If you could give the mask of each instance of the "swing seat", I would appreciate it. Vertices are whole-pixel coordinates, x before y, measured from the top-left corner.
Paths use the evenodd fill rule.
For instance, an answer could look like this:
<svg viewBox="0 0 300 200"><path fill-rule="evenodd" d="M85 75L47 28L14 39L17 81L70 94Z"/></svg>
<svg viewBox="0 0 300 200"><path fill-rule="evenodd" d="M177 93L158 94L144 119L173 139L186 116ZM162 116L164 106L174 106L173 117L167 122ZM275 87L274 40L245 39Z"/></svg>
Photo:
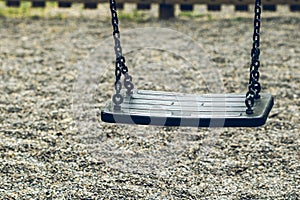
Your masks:
<svg viewBox="0 0 300 200"><path fill-rule="evenodd" d="M124 100L119 110L114 109L113 101L109 101L106 106L101 112L101 120L110 123L133 124L163 126L179 126L202 127L256 127L265 124L268 115L273 105L273 97L269 94L261 94L261 98L255 101L253 108L254 113L250 115L246 114L245 98L245 94L206 94L200 95L176 93L144 90L134 90L132 94L129 96L124 95Z"/></svg>

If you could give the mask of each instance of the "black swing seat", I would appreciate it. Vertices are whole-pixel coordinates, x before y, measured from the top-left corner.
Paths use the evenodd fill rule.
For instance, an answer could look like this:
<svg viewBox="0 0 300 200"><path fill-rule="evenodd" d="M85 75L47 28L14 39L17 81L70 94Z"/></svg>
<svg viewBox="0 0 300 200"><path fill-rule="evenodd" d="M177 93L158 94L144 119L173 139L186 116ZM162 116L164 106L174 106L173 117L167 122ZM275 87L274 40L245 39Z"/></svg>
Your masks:
<svg viewBox="0 0 300 200"><path fill-rule="evenodd" d="M125 97L120 109L114 109L113 101L109 101L106 106L101 112L101 120L110 123L135 124L145 125L168 126L179 126L202 127L256 127L265 124L268 115L273 105L273 97L269 94L261 94L261 98L255 101L255 104L253 108L253 114L246 114L245 98L245 94L208 94L200 95L166 92L143 90L134 90L130 96Z"/></svg>

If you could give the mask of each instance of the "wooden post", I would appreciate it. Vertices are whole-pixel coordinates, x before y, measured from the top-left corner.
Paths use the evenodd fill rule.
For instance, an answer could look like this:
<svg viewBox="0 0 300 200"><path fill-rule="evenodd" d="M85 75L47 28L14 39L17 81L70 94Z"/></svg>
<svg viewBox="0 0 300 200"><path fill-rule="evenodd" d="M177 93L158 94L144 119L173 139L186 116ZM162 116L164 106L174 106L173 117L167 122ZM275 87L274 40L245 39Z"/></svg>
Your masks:
<svg viewBox="0 0 300 200"><path fill-rule="evenodd" d="M140 10L150 10L151 8L151 4L138 3L137 5L137 9Z"/></svg>
<svg viewBox="0 0 300 200"><path fill-rule="evenodd" d="M97 5L98 7L97 3L92 3L86 2L88 3L84 3L84 9L97 9Z"/></svg>
<svg viewBox="0 0 300 200"><path fill-rule="evenodd" d="M35 8L41 7L44 8L46 4L44 1L32 1L32 7Z"/></svg>
<svg viewBox="0 0 300 200"><path fill-rule="evenodd" d="M20 1L15 1L7 0L6 2L6 6L9 7L19 7L20 5Z"/></svg>
<svg viewBox="0 0 300 200"><path fill-rule="evenodd" d="M193 5L191 4L181 4L180 6L180 10L183 11L193 11Z"/></svg>
<svg viewBox="0 0 300 200"><path fill-rule="evenodd" d="M246 12L249 11L249 6L247 5L236 5L235 7L235 11L242 11Z"/></svg>
<svg viewBox="0 0 300 200"><path fill-rule="evenodd" d="M300 10L300 5L290 5L290 11L293 12L299 12Z"/></svg>
<svg viewBox="0 0 300 200"><path fill-rule="evenodd" d="M263 5L263 11L276 11L276 5Z"/></svg>
<svg viewBox="0 0 300 200"><path fill-rule="evenodd" d="M119 10L123 10L124 8L124 4L122 3L117 3L117 9Z"/></svg>
<svg viewBox="0 0 300 200"><path fill-rule="evenodd" d="M174 18L175 14L174 13L174 5L172 4L160 4L159 7L159 18L162 19L167 19Z"/></svg>
<svg viewBox="0 0 300 200"><path fill-rule="evenodd" d="M221 5L215 4L207 4L207 10L210 11L220 11L221 9Z"/></svg>
<svg viewBox="0 0 300 200"><path fill-rule="evenodd" d="M63 8L67 8L71 7L72 3L70 2L58 2L58 7Z"/></svg>

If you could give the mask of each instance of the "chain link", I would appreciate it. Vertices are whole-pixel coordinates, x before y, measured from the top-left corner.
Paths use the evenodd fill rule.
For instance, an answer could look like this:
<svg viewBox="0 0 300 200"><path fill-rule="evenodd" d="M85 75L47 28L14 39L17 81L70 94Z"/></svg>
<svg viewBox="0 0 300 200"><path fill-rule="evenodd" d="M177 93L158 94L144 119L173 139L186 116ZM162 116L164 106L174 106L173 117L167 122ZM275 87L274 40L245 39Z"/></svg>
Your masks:
<svg viewBox="0 0 300 200"><path fill-rule="evenodd" d="M117 5L116 0L110 0L110 7L112 19L113 35L115 46L114 48L116 57L115 74L116 79L115 84L115 89L116 93L113 96L114 109L119 110L120 110L121 106L120 106L123 102L124 98L121 94L122 86L121 80L121 76L122 74L125 76L124 81L124 85L127 90L127 95L130 95L134 87L133 83L132 82L132 78L128 73L128 68L125 63L125 58L122 53L122 49L121 45L119 27L118 28L119 22L117 14Z"/></svg>
<svg viewBox="0 0 300 200"><path fill-rule="evenodd" d="M248 91L246 95L246 98L245 103L247 107L246 113L249 114L253 114L253 108L255 101L255 99L259 99L260 97L261 86L259 82L260 73L259 72L260 62L259 58L260 54L260 48L259 50L260 44L260 30L261 4L261 0L255 0L255 6L254 10L255 14L254 19L254 27L253 40L253 44L251 52L251 56L250 75L248 89Z"/></svg>

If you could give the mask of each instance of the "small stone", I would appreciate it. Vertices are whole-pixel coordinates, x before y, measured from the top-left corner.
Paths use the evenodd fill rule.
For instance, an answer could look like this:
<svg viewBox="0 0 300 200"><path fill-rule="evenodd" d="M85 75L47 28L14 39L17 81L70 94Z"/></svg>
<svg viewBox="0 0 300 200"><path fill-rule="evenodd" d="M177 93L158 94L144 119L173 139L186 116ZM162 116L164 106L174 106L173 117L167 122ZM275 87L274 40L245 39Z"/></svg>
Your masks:
<svg viewBox="0 0 300 200"><path fill-rule="evenodd" d="M20 107L9 107L7 110L7 112L12 113L18 112L22 111L22 108Z"/></svg>

